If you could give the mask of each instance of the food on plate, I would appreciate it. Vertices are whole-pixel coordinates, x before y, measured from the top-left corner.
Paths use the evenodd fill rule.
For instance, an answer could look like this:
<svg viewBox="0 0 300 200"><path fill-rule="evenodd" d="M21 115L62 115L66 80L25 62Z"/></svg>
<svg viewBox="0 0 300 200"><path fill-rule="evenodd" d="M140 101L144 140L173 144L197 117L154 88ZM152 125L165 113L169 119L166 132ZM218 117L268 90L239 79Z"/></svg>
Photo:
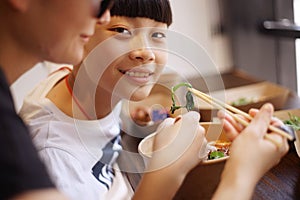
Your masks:
<svg viewBox="0 0 300 200"><path fill-rule="evenodd" d="M230 152L230 148L231 142L227 141L220 140L216 140L216 141L209 142L207 148L208 149L207 160L211 160L218 159L224 157L229 156Z"/></svg>
<svg viewBox="0 0 300 200"><path fill-rule="evenodd" d="M289 117L289 119L287 120L282 121L285 122L283 123L291 127L296 131L300 130L300 117L298 116L293 115L290 113L288 113Z"/></svg>
<svg viewBox="0 0 300 200"><path fill-rule="evenodd" d="M192 111L190 110L194 109L194 102L192 94L190 91L187 91L186 96L186 105L182 106L183 105L176 105L175 96L175 91L181 87L185 87L192 88L192 85L188 83L182 82L184 83L180 83L172 87L172 91L171 89L172 95L172 103L173 101L170 111L173 115L175 111L181 108L185 108L189 111Z"/></svg>
<svg viewBox="0 0 300 200"><path fill-rule="evenodd" d="M256 101L252 98L247 98L243 97L241 98L240 98L230 103L232 106L241 106L246 105L251 103L255 103Z"/></svg>

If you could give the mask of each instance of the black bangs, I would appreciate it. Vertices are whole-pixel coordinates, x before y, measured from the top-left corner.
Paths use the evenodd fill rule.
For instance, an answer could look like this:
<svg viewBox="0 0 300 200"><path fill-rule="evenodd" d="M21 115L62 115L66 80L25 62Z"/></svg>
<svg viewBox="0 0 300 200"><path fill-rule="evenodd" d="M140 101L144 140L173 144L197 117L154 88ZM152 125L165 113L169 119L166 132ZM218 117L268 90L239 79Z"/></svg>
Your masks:
<svg viewBox="0 0 300 200"><path fill-rule="evenodd" d="M169 1L170 0L115 0L114 6L112 7L111 12L111 16L115 16L136 17L143 17L152 19L158 22L161 22L167 24L167 26L170 26L172 22L172 14L171 7Z"/></svg>

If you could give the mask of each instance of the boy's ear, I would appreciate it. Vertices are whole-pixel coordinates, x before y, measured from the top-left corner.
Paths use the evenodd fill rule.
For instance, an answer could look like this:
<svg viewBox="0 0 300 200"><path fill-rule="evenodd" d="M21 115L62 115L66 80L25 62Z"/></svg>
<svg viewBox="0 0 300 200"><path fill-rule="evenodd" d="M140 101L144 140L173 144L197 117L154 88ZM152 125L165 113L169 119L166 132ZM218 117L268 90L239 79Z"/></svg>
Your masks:
<svg viewBox="0 0 300 200"><path fill-rule="evenodd" d="M23 12L27 10L31 0L7 0L8 2L8 4L10 4L12 8L18 11L19 11Z"/></svg>

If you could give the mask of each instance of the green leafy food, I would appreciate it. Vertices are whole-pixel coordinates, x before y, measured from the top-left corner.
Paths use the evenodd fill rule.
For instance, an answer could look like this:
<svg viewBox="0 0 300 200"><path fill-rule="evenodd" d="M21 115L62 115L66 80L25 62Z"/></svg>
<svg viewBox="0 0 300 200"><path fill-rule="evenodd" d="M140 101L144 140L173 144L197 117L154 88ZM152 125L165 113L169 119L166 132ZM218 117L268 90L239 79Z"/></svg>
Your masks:
<svg viewBox="0 0 300 200"><path fill-rule="evenodd" d="M223 152L221 151L214 151L210 153L208 157L209 161L210 160L221 158L225 156Z"/></svg>
<svg viewBox="0 0 300 200"><path fill-rule="evenodd" d="M289 119L284 121L284 125L285 124L292 127L295 131L296 131L300 130L300 117L293 115L290 113L288 113L289 117Z"/></svg>
<svg viewBox="0 0 300 200"><path fill-rule="evenodd" d="M175 111L181 108L185 108L189 111L193 110L194 106L194 102L192 94L190 91L187 91L186 96L186 105L184 106L180 105L176 105L175 97L175 93L177 89L181 87L185 87L192 88L192 85L188 83L180 83L172 87L172 105L170 109L170 111L173 115Z"/></svg>
<svg viewBox="0 0 300 200"><path fill-rule="evenodd" d="M192 94L189 90L186 94L186 106L185 106L188 111L192 110L194 107L194 102Z"/></svg>
<svg viewBox="0 0 300 200"><path fill-rule="evenodd" d="M233 106L239 106L246 105L254 102L253 101L252 99L248 99L243 97L244 98L240 98L235 101L234 101L230 104Z"/></svg>
<svg viewBox="0 0 300 200"><path fill-rule="evenodd" d="M217 159L231 155L230 154L230 150L231 142L222 140L215 140L217 141L208 143L208 148L209 150L207 159L210 160Z"/></svg>

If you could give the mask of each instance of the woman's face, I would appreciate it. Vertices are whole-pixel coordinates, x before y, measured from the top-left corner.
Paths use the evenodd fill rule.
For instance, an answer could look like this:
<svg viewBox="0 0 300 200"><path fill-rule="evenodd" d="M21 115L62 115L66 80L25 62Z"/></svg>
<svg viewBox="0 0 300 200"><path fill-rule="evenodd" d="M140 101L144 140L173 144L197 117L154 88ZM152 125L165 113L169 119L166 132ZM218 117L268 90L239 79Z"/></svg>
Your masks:
<svg viewBox="0 0 300 200"><path fill-rule="evenodd" d="M88 42L90 38L94 33L95 25L98 19L96 17L100 4L100 0L34 0L32 4L29 5L27 14L24 18L23 28L28 29L30 33L26 36L22 35L22 31L19 33L24 43L28 43L32 46L30 50L37 52L41 59L49 60L55 62L76 64L80 62L83 56L84 45ZM106 12L103 17L111 16L109 12ZM29 37L34 38L33 42Z"/></svg>
<svg viewBox="0 0 300 200"><path fill-rule="evenodd" d="M99 55L99 63L103 62L102 56L109 57L109 56L113 57L113 62L108 65L100 78L97 90L98 92L105 91L105 93L111 93L119 98L123 98L133 100L141 100L148 96L153 86L157 81L167 61L166 40L167 25L164 23L158 22L148 18L134 18L114 16L111 19L110 23L106 25L97 25L95 34L86 46L86 51L89 52L95 48L99 44L97 48L101 47L103 41L107 39L112 40L114 45L110 45L108 50L103 50ZM125 46L129 49L125 53L117 56L114 53Z"/></svg>

